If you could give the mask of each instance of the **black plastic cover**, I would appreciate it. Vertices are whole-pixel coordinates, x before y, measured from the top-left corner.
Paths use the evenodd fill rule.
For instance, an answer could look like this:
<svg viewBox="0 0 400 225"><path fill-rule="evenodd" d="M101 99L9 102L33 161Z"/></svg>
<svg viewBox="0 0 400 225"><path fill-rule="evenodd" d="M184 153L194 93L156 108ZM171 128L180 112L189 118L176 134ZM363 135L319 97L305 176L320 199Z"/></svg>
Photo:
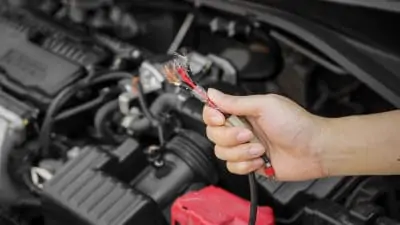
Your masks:
<svg viewBox="0 0 400 225"><path fill-rule="evenodd" d="M304 209L303 224L312 225L344 225L342 224L351 225L396 225L400 223L381 215L385 212L378 206L374 204L367 203L350 208L347 208L332 201L326 200L322 200L314 203Z"/></svg>
<svg viewBox="0 0 400 225"><path fill-rule="evenodd" d="M75 25L66 23L66 21L62 21L62 23L54 18L40 12L28 10L23 8L4 11L0 15L0 21L10 27L13 27L23 33L28 34L30 41L47 50L53 53L78 64L82 66L86 66L95 65L101 63L110 56L108 51L106 51L104 47L99 45L90 34L77 29Z"/></svg>
<svg viewBox="0 0 400 225"><path fill-rule="evenodd" d="M305 215L303 224L314 225L341 225L345 224L352 225L360 225L365 224L351 216L347 210L341 206L333 202L325 200L317 202L310 206L305 209Z"/></svg>
<svg viewBox="0 0 400 225"><path fill-rule="evenodd" d="M321 199L326 198L334 192L337 188L341 186L346 179L342 177L336 177L323 179L313 180L298 182L282 182L272 181L262 176L257 175L257 180L262 190L272 197L274 202L274 209L278 213L286 214L284 216L291 216L296 213L299 209L303 207L313 199Z"/></svg>
<svg viewBox="0 0 400 225"><path fill-rule="evenodd" d="M132 181L131 185L142 192L152 197L153 200L157 202L160 207L163 208L167 206L188 188L196 179L196 176L189 165L180 158L170 153L166 153L164 157L164 161L165 165L161 168L157 168L150 166L146 168L143 172Z"/></svg>
<svg viewBox="0 0 400 225"><path fill-rule="evenodd" d="M163 150L165 152L162 156L163 166L156 168L150 165L139 174L131 183L132 186L152 197L158 204L162 208L164 208L172 203L179 195L183 193L191 186L196 183L205 184L215 184L218 180L218 174L216 170L214 159L212 156L212 144L205 138L196 132L185 130L168 142Z"/></svg>
<svg viewBox="0 0 400 225"><path fill-rule="evenodd" d="M13 11L0 12L0 85L4 87L24 99L28 99L41 106L47 105L63 88L71 84L84 74L84 66L96 64L105 58L105 53L98 50L82 37L75 33L67 34L58 26L37 17L24 10L13 10Z"/></svg>
<svg viewBox="0 0 400 225"><path fill-rule="evenodd" d="M31 100L42 103L47 103L64 87L71 83L81 75L80 66L51 53L33 44L28 41L26 35L4 24L0 24L0 70L0 81L1 85L6 87Z"/></svg>
<svg viewBox="0 0 400 225"><path fill-rule="evenodd" d="M129 152L120 148L116 151L107 153L95 147L88 147L82 151L82 153L74 159L66 163L44 187L43 192L44 209L45 215L48 224L58 224L65 225L70 224L79 225L83 224L104 225L111 224L116 225L147 224L151 225L166 224L157 205L152 199L129 186L109 173L113 171L123 164L127 164L125 160L133 160L131 155L140 152L137 142L131 139L127 141L132 144ZM136 162L132 161L128 164L133 164Z"/></svg>

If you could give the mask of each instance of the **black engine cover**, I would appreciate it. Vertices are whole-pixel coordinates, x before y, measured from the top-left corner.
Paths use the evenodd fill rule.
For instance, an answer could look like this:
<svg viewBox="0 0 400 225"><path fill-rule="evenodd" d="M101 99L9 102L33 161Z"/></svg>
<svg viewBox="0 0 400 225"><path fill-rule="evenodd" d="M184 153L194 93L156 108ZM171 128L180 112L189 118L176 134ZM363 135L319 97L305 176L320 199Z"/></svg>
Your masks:
<svg viewBox="0 0 400 225"><path fill-rule="evenodd" d="M127 183L124 179L131 179L141 168L131 168L131 165L138 165L146 161L141 159L142 151L139 147L139 143L132 139L127 139L123 144L112 152L107 153L95 147L88 147L82 150L80 155L66 163L45 186L43 190L43 204L46 220L46 224L56 224L65 225L69 224L82 225L112 225L131 225L136 224L165 225L165 221L157 205L151 198L131 187ZM128 175L131 177L117 177L122 174Z"/></svg>
<svg viewBox="0 0 400 225"><path fill-rule="evenodd" d="M0 16L0 85L20 97L34 102L40 106L45 106L55 97L58 92L75 81L84 74L84 67L101 62L106 57L106 53L92 44L85 44L85 38L80 36L73 32L67 33L61 27L53 23L48 22L44 19L26 10L3 11Z"/></svg>
<svg viewBox="0 0 400 225"><path fill-rule="evenodd" d="M29 42L24 34L2 24L1 23L0 28L2 31L0 35L0 66L3 71L0 74L0 83L18 94L23 96L36 102L46 104L53 97L64 87L78 78L81 73L80 66L51 53Z"/></svg>

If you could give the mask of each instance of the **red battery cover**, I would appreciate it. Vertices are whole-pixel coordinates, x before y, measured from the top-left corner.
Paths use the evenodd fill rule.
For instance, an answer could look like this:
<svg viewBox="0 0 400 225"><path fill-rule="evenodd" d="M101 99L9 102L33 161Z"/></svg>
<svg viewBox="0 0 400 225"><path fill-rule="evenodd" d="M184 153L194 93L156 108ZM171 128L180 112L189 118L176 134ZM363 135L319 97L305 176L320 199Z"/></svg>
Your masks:
<svg viewBox="0 0 400 225"><path fill-rule="evenodd" d="M188 193L177 199L174 203L171 210L171 225L248 225L249 219L250 202L243 199L215 186L209 186L201 190ZM257 220L256 225L274 225L275 222L272 208L266 206L258 208Z"/></svg>

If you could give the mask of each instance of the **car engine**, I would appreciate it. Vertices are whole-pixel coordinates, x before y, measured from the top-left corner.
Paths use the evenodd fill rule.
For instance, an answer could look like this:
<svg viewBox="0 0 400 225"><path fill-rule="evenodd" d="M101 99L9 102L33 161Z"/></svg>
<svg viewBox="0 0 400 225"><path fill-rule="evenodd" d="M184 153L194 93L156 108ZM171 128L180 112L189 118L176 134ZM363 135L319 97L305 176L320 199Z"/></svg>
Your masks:
<svg viewBox="0 0 400 225"><path fill-rule="evenodd" d="M257 5L257 1L221 0L188 1L180 0L163 1L73 0L29 0L0 1L0 224L18 225L95 224L103 225L142 224L150 225L169 224L247 224L249 192L247 177L230 174L223 163L214 156L213 145L206 137L202 116L203 104L190 94L167 83L162 73L162 68L175 52L187 56L195 81L207 88L213 87L230 94L241 95L274 93L289 97L311 112L322 116L331 117L380 112L397 108L399 96L391 81L365 76L371 71L384 75L392 72L378 70L378 60L372 62L365 59L373 51L367 46L353 54L350 47L333 47L318 40L318 26L313 27L314 35L307 40L300 36L305 29L294 26L290 30L277 25L281 21L302 22L278 10ZM337 177L299 182L277 182L258 176L258 182L261 224L400 225L400 185L398 176L356 177ZM214 210L220 216L208 223L198 218ZM338 43L346 38L334 36L324 29L326 40ZM235 213L218 202L244 207ZM398 59L386 57L386 69ZM357 46L349 39L345 39L348 46ZM262 19L257 10L261 10L268 20ZM377 58L387 56L375 50ZM356 63L364 59L365 69ZM195 204L192 198L201 199Z"/></svg>

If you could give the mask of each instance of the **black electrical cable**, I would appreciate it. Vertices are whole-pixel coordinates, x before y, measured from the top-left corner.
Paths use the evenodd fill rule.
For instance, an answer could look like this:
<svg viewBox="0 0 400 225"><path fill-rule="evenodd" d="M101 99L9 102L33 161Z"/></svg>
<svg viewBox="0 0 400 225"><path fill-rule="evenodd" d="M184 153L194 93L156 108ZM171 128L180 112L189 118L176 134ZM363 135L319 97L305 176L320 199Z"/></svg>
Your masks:
<svg viewBox="0 0 400 225"><path fill-rule="evenodd" d="M50 144L50 135L52 126L54 122L53 117L67 101L80 89L81 85L79 82L78 84L74 85L68 87L62 91L60 93L51 103L48 109L41 127L39 138L40 144L41 150L40 148L40 153L47 156L49 148Z"/></svg>
<svg viewBox="0 0 400 225"><path fill-rule="evenodd" d="M255 172L251 172L248 176L250 189L250 208L249 225L254 225L256 224L257 216L258 198L258 192L257 188L256 177Z"/></svg>
<svg viewBox="0 0 400 225"><path fill-rule="evenodd" d="M75 115L91 109L101 104L105 99L106 95L104 94L103 94L98 97L92 100L81 105L79 105L70 109L68 109L64 111L55 117L54 121L58 121L66 119Z"/></svg>
<svg viewBox="0 0 400 225"><path fill-rule="evenodd" d="M150 110L146 101L144 94L143 86L142 85L140 80L137 84L138 90L138 97L140 106L146 118L150 121L153 126L158 126L159 124L159 122L150 111Z"/></svg>
<svg viewBox="0 0 400 225"><path fill-rule="evenodd" d="M133 75L131 75L136 73L134 71L132 74L127 72L112 72L102 75L96 76L96 78L89 82L88 81L88 86L90 86L105 82L115 80L129 79L133 78Z"/></svg>
<svg viewBox="0 0 400 225"><path fill-rule="evenodd" d="M150 122L153 127L157 127L159 141L160 143L160 145L164 145L165 142L164 138L164 134L163 125L151 112L146 102L146 99L145 99L143 87L140 78L138 82L137 81L138 95L139 103L142 110L145 116Z"/></svg>
<svg viewBox="0 0 400 225"><path fill-rule="evenodd" d="M76 94L79 90L105 82L114 80L127 79L134 77L130 73L124 72L113 72L102 75L93 76L93 80L87 80L86 78L66 88L59 93L55 99L51 102L44 119L41 128L39 137L40 145L39 153L42 155L49 155L50 137L51 131L54 120L55 114L62 108L64 104Z"/></svg>

